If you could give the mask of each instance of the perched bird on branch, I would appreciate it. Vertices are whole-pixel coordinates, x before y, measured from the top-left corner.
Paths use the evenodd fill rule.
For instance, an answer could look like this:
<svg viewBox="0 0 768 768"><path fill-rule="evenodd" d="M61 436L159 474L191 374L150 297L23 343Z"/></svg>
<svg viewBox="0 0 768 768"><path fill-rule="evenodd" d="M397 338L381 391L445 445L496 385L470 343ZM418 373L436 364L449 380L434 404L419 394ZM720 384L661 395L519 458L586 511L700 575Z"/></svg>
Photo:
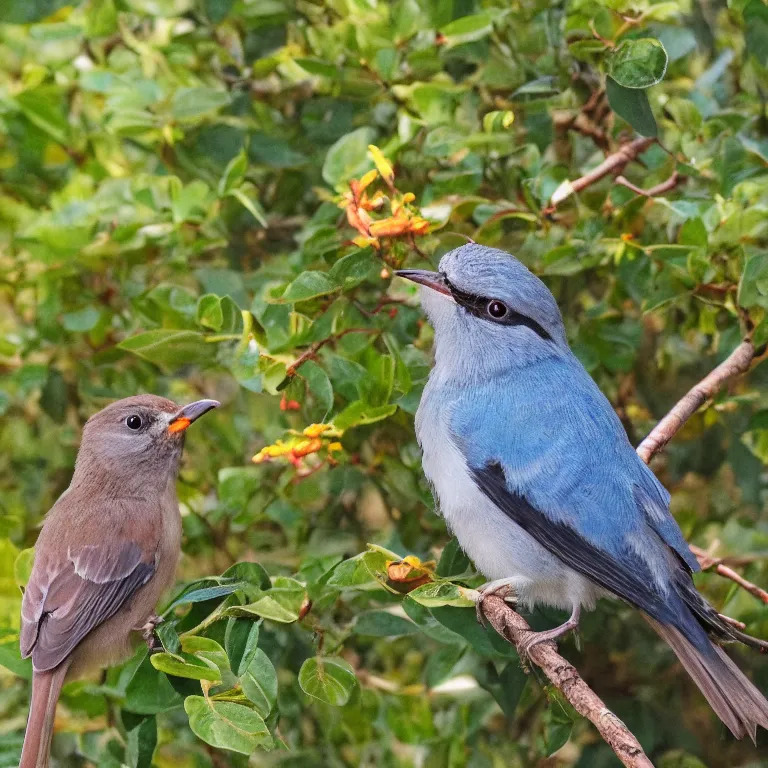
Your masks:
<svg viewBox="0 0 768 768"><path fill-rule="evenodd" d="M181 408L169 400L147 394L114 402L86 422L71 484L47 515L36 546L33 569L23 598L20 641L22 657L32 657L33 671L32 697L20 768L45 768L48 764L56 706L63 683L98 668L121 661L131 654L133 637L142 632L149 642L154 631L156 604L163 592L172 585L180 552L181 524L175 485L187 426L220 403L203 399Z"/></svg>
<svg viewBox="0 0 768 768"><path fill-rule="evenodd" d="M509 587L522 605L544 604L571 611L571 616L561 627L533 634L520 651L578 628L581 608L591 609L600 596L617 596L636 608L674 651L716 712L736 737L755 736L757 724L768 729L768 702L719 646L733 640L764 651L768 644L747 635L722 619L696 590L691 575L700 568L669 510L669 494L633 449L610 404L569 348L560 311L549 289L520 262L504 252L470 243L443 256L437 272L404 269L397 274L422 285L421 300L435 331L435 362L415 420L425 474L432 484L440 510L466 552L489 581L480 591L480 608L484 596Z"/></svg>

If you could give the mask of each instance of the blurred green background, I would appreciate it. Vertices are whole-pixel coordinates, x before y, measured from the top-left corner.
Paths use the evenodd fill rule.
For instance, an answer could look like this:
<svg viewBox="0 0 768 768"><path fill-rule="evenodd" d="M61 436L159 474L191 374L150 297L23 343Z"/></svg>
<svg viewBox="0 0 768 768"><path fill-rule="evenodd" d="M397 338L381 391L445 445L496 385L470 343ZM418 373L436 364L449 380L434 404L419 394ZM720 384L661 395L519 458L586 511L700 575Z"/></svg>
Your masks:
<svg viewBox="0 0 768 768"><path fill-rule="evenodd" d="M368 766L387 767L616 766L615 756L539 675L522 672L513 649L480 629L459 588L483 581L451 541L421 473L412 420L430 366L431 330L422 318L412 287L392 277L393 268L431 264L467 237L513 252L546 281L563 308L571 345L617 409L634 443L749 331L759 346L768 340L768 7L760 0L509 2L486 0L2 0L0 18L0 766L16 766L26 719L30 670L17 654L20 593L42 517L69 482L83 421L113 399L148 391L179 401L215 396L224 406L190 431L179 487L185 537L178 587L161 632L166 651L148 659L145 648L123 667L64 689L53 752L60 766ZM757 368L690 421L653 467L673 494L673 510L687 537L763 587L767 585L768 369ZM658 767L768 766L768 738L760 732L758 747L732 741L667 649L628 607L606 603L583 620L582 649L568 638L561 650L636 734ZM696 582L717 608L768 638L768 606L715 574L703 573ZM569 186L638 133L658 139L620 172L641 191L677 176L657 197L638 194L609 176L573 195ZM768 663L736 650L739 663L768 692ZM530 617L536 627L552 625L560 616L547 610Z"/></svg>

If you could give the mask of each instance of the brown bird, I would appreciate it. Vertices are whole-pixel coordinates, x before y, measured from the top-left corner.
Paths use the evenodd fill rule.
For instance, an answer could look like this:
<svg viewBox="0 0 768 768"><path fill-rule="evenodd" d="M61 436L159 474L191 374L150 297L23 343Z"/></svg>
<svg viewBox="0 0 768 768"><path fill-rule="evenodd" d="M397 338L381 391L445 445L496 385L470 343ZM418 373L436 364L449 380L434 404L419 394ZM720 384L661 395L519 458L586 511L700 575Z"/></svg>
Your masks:
<svg viewBox="0 0 768 768"><path fill-rule="evenodd" d="M63 683L101 667L119 662L130 656L137 632L149 640L159 619L154 612L161 594L172 585L180 551L181 525L175 484L187 426L220 403L203 399L181 408L170 400L146 394L117 401L90 418L85 426L71 484L48 513L37 542L32 574L23 597L20 644L23 658L32 657L33 675L31 708L19 768L45 768L48 764L56 706Z"/></svg>

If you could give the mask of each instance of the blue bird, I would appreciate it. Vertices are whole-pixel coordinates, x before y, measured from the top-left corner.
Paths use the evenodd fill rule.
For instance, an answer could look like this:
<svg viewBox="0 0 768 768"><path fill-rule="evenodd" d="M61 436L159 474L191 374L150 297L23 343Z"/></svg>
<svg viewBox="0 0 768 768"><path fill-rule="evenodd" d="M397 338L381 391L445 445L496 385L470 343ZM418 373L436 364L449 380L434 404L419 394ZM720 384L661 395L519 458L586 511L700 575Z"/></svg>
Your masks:
<svg viewBox="0 0 768 768"><path fill-rule="evenodd" d="M724 621L696 590L691 575L700 568L669 510L669 493L636 454L610 404L568 346L561 314L551 291L518 260L502 251L470 243L444 255L437 271L401 270L397 274L422 285L421 301L435 331L434 364L416 416L416 431L423 453L423 469L434 490L438 508L465 551L489 581L480 591L480 600L503 587L510 587L517 601L528 607L543 604L571 611L570 619L558 628L531 634L523 651L544 640L553 640L578 627L581 609L592 609L598 597L617 597L636 608L670 646L716 712L736 737L756 736L756 725L768 728L768 702L718 645L735 640L765 651L768 646Z"/></svg>

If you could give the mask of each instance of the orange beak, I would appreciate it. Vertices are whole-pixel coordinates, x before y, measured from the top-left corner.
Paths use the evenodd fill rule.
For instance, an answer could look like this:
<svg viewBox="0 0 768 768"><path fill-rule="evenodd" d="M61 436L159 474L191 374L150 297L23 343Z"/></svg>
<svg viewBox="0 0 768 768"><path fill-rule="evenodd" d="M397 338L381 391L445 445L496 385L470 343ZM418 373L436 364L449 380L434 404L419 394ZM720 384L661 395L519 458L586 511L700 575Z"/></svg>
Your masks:
<svg viewBox="0 0 768 768"><path fill-rule="evenodd" d="M188 418L181 417L177 418L169 424L168 431L172 433L182 432L188 428L192 422Z"/></svg>
<svg viewBox="0 0 768 768"><path fill-rule="evenodd" d="M172 434L183 432L195 421L204 414L220 405L219 401L205 399L193 402L183 407L171 420L168 427L168 432Z"/></svg>

